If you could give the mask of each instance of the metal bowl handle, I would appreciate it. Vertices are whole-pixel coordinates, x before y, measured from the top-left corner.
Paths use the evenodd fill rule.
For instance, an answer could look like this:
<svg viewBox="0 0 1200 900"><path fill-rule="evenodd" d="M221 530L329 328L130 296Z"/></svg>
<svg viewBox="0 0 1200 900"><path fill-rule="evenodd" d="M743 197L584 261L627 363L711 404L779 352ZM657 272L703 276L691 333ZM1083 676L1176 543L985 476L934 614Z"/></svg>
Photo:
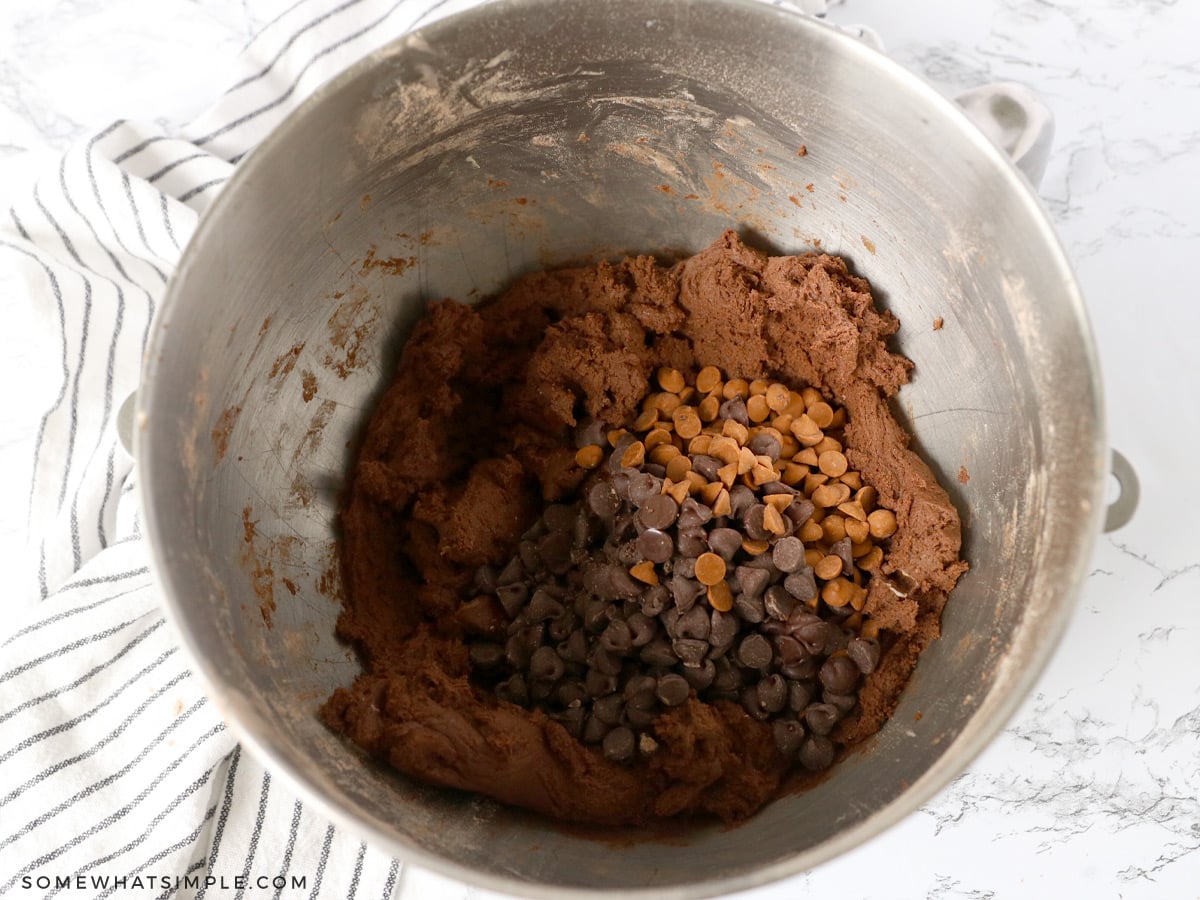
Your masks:
<svg viewBox="0 0 1200 900"><path fill-rule="evenodd" d="M956 96L956 102L980 130L1009 155L1015 165L1034 187L1038 186L1044 174L1049 157L1055 130L1053 117L1049 108L1037 94L1023 85L1011 81L981 85Z"/></svg>
<svg viewBox="0 0 1200 900"><path fill-rule="evenodd" d="M1140 493L1140 485L1135 469L1125 456L1117 450L1113 450L1111 456L1111 474L1118 484L1120 491L1119 495L1108 507L1103 528L1104 532L1111 532L1122 528L1132 519L1138 504Z"/></svg>

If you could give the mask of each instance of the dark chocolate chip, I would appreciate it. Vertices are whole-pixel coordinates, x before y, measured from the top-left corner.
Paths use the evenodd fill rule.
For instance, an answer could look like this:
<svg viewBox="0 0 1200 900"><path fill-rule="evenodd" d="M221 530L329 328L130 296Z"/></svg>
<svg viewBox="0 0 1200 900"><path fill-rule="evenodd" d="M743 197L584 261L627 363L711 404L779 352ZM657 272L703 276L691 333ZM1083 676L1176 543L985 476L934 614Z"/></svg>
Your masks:
<svg viewBox="0 0 1200 900"><path fill-rule="evenodd" d="M841 694L825 690L822 694L822 698L823 702L833 705L840 710L843 714L847 714L853 710L857 704L857 694Z"/></svg>
<svg viewBox="0 0 1200 900"><path fill-rule="evenodd" d="M587 496L587 504L592 513L604 521L611 521L620 509L622 501L613 485L607 481L598 481L589 488Z"/></svg>
<svg viewBox="0 0 1200 900"><path fill-rule="evenodd" d="M663 612L672 598L666 586L660 584L649 587L644 592L641 598L641 609L644 615L652 618L657 616Z"/></svg>
<svg viewBox="0 0 1200 900"><path fill-rule="evenodd" d="M811 732L818 735L828 735L834 728L841 717L841 712L836 706L826 703L813 703L804 710L804 719Z"/></svg>
<svg viewBox="0 0 1200 900"><path fill-rule="evenodd" d="M595 700L592 707L594 715L603 723L610 726L615 726L621 723L625 707L625 699L619 694L612 694Z"/></svg>
<svg viewBox="0 0 1200 900"><path fill-rule="evenodd" d="M496 695L500 700L524 706L528 701L528 688L524 677L518 672L498 684L495 689Z"/></svg>
<svg viewBox="0 0 1200 900"><path fill-rule="evenodd" d="M772 560L777 568L781 571L790 574L795 572L805 565L805 549L801 540L793 536L785 536L776 541L772 547Z"/></svg>
<svg viewBox="0 0 1200 900"><path fill-rule="evenodd" d="M761 623L765 617L765 610L762 598L750 596L743 592L736 596L734 602L734 610L741 619L751 624Z"/></svg>
<svg viewBox="0 0 1200 900"><path fill-rule="evenodd" d="M792 521L797 527L803 525L812 515L815 510L815 506L808 499L797 499L784 511L784 515Z"/></svg>
<svg viewBox="0 0 1200 900"><path fill-rule="evenodd" d="M744 530L747 536L755 540L768 540L773 534L765 528L764 522L766 506L760 503L754 503L741 516Z"/></svg>
<svg viewBox="0 0 1200 900"><path fill-rule="evenodd" d="M760 433L751 438L747 446L755 455L767 455L773 462L778 460L782 450L782 444L775 436L769 433Z"/></svg>
<svg viewBox="0 0 1200 900"><path fill-rule="evenodd" d="M822 666L819 672L820 681L829 691L839 694L849 694L856 688L861 674L856 664L847 656L834 656L827 660Z"/></svg>
<svg viewBox="0 0 1200 900"><path fill-rule="evenodd" d="M680 705L687 700L690 692L690 685L684 677L678 674L672 673L663 676L658 681L656 693L658 698L665 706L672 707Z"/></svg>
<svg viewBox="0 0 1200 900"><path fill-rule="evenodd" d="M809 659L811 656L801 643L792 636L786 634L775 637L773 641L781 665L792 665Z"/></svg>
<svg viewBox="0 0 1200 900"><path fill-rule="evenodd" d="M632 632L626 621L617 619L610 622L599 638L599 642L602 648L620 657L630 652L632 645Z"/></svg>
<svg viewBox="0 0 1200 900"><path fill-rule="evenodd" d="M588 649L586 634L581 630L575 630L558 649L560 654L565 660L575 663L586 663Z"/></svg>
<svg viewBox="0 0 1200 900"><path fill-rule="evenodd" d="M764 721L769 717L769 713L761 706L756 685L742 687L739 697L743 709L751 716L760 721Z"/></svg>
<svg viewBox="0 0 1200 900"><path fill-rule="evenodd" d="M720 658L715 663L716 672L712 684L712 689L719 693L735 692L743 682L741 671L726 658Z"/></svg>
<svg viewBox="0 0 1200 900"><path fill-rule="evenodd" d="M503 584L497 589L497 596L506 614L511 617L516 616L529 600L529 589L527 584L523 582L512 582Z"/></svg>
<svg viewBox="0 0 1200 900"><path fill-rule="evenodd" d="M693 497L687 497L681 502L678 523L678 528L683 529L697 527L707 524L713 518L711 509L707 505L697 502Z"/></svg>
<svg viewBox="0 0 1200 900"><path fill-rule="evenodd" d="M756 500L754 492L750 488L743 484L736 484L730 491L731 515L735 518L741 518L749 507L755 504Z"/></svg>
<svg viewBox="0 0 1200 900"><path fill-rule="evenodd" d="M655 639L641 649L639 657L647 666L660 666L666 668L673 666L678 662L678 658L672 649L671 645L668 641L661 639Z"/></svg>
<svg viewBox="0 0 1200 900"><path fill-rule="evenodd" d="M682 676L698 693L704 691L712 684L716 674L716 668L714 662L710 659L706 659L699 668L685 667L682 671Z"/></svg>
<svg viewBox="0 0 1200 900"><path fill-rule="evenodd" d="M703 606L693 606L691 609L681 615L676 625L675 634L677 638L685 639L708 640L710 631L710 621L708 611Z"/></svg>
<svg viewBox="0 0 1200 900"><path fill-rule="evenodd" d="M635 505L640 507L653 497L661 495L663 483L661 478L647 472L640 472L629 476L628 499Z"/></svg>
<svg viewBox="0 0 1200 900"><path fill-rule="evenodd" d="M672 497L662 494L657 494L648 498L640 507L638 513L638 518L643 527L664 529L675 523L679 510L678 505Z"/></svg>
<svg viewBox="0 0 1200 900"><path fill-rule="evenodd" d="M606 674L594 668L590 668L586 673L584 685L588 695L594 698L604 696L616 690L617 686L617 680L615 676Z"/></svg>
<svg viewBox="0 0 1200 900"><path fill-rule="evenodd" d="M709 649L708 641L684 638L675 640L671 646L675 654L684 665L690 667L697 667L701 665Z"/></svg>
<svg viewBox="0 0 1200 900"><path fill-rule="evenodd" d="M470 645L469 656L471 664L482 669L490 669L498 666L505 661L505 648L498 644L486 642L477 642Z"/></svg>
<svg viewBox="0 0 1200 900"><path fill-rule="evenodd" d="M583 707L573 707L551 715L552 719L560 723L575 739L581 739L585 715Z"/></svg>
<svg viewBox="0 0 1200 900"><path fill-rule="evenodd" d="M674 555L674 542L669 534L657 528L649 528L640 535L637 540L637 546L643 558L656 563L664 563Z"/></svg>
<svg viewBox="0 0 1200 900"><path fill-rule="evenodd" d="M604 447L607 443L607 426L603 421L595 419L588 419L577 424L574 434L576 449L594 445Z"/></svg>
<svg viewBox="0 0 1200 900"><path fill-rule="evenodd" d="M766 637L757 633L752 633L743 639L738 647L737 656L739 662L748 668L757 669L765 669L770 665L773 654L771 646Z"/></svg>
<svg viewBox="0 0 1200 900"><path fill-rule="evenodd" d="M509 562L501 571L497 577L497 585L506 585L524 581L526 574L523 564L518 557L513 557Z"/></svg>
<svg viewBox="0 0 1200 900"><path fill-rule="evenodd" d="M830 549L831 554L840 558L843 564L842 575L848 577L853 574L854 568L852 553L851 541L849 537L846 537L834 543Z"/></svg>
<svg viewBox="0 0 1200 900"><path fill-rule="evenodd" d="M782 621L786 620L794 610L797 600L787 591L783 585L774 585L766 589L764 597L764 607L767 615L774 619Z"/></svg>
<svg viewBox="0 0 1200 900"><path fill-rule="evenodd" d="M707 534L707 548L721 557L728 563L741 548L742 540L742 534L731 528L716 528Z"/></svg>
<svg viewBox="0 0 1200 900"><path fill-rule="evenodd" d="M602 722L593 714L587 717L583 728L582 739L587 743L595 744L601 742L609 731L609 727Z"/></svg>
<svg viewBox="0 0 1200 900"><path fill-rule="evenodd" d="M723 419L730 419L748 428L751 423L745 402L741 398L735 398L723 401L719 408L719 417Z"/></svg>
<svg viewBox="0 0 1200 900"><path fill-rule="evenodd" d="M528 668L536 644L532 645L519 633L509 637L505 645L505 657L508 664L514 669L523 670Z"/></svg>
<svg viewBox="0 0 1200 900"><path fill-rule="evenodd" d="M499 574L493 566L487 565L482 565L476 571L473 580L473 590L477 592L489 594L494 594L498 583Z"/></svg>
<svg viewBox="0 0 1200 900"><path fill-rule="evenodd" d="M636 741L633 731L629 727L621 726L612 730L605 735L602 741L602 751L604 756L611 761L618 762L626 761L633 757L635 751Z"/></svg>
<svg viewBox="0 0 1200 900"><path fill-rule="evenodd" d="M555 650L548 646L541 646L534 651L530 659L529 668L530 675L533 679L541 681L557 681L564 673L565 669L564 662Z"/></svg>
<svg viewBox="0 0 1200 900"><path fill-rule="evenodd" d="M564 708L580 707L587 698L587 693L583 684L577 681L565 681L557 686L554 696L557 703Z"/></svg>
<svg viewBox="0 0 1200 900"><path fill-rule="evenodd" d="M783 583L786 590L799 601L806 602L812 599L817 594L815 580L812 567L805 565L803 567L788 575Z"/></svg>
<svg viewBox="0 0 1200 900"><path fill-rule="evenodd" d="M878 642L872 639L860 638L854 638L848 643L847 652L849 658L853 660L863 674L871 674L877 666L880 656L880 648Z"/></svg>
<svg viewBox="0 0 1200 900"><path fill-rule="evenodd" d="M818 619L814 621L809 621L797 628L792 628L791 633L811 654L819 656L828 655L836 650L841 637L840 630L835 625Z"/></svg>
<svg viewBox="0 0 1200 900"><path fill-rule="evenodd" d="M565 612L564 614L553 620L547 626L547 635L549 639L558 642L567 639L579 624L579 619L573 614L569 612Z"/></svg>
<svg viewBox="0 0 1200 900"><path fill-rule="evenodd" d="M639 648L645 646L654 638L658 631L657 625L654 620L641 612L636 612L628 618L627 622L630 630L632 647Z"/></svg>
<svg viewBox="0 0 1200 900"><path fill-rule="evenodd" d="M588 662L595 669L605 674L616 676L621 672L621 658L601 647L597 646L590 652Z"/></svg>
<svg viewBox="0 0 1200 900"><path fill-rule="evenodd" d="M680 612L685 612L693 608L697 599L705 593L705 586L698 581L677 574L672 576L670 588L676 607Z"/></svg>
<svg viewBox="0 0 1200 900"><path fill-rule="evenodd" d="M788 695L787 682L780 674L772 674L761 679L756 687L758 698L758 702L761 708L770 715L780 712L786 706Z"/></svg>
<svg viewBox="0 0 1200 900"><path fill-rule="evenodd" d="M612 604L604 600L592 600L587 603L583 616L583 627L592 634L599 634L606 628L611 618Z"/></svg>
<svg viewBox="0 0 1200 900"><path fill-rule="evenodd" d="M715 650L722 652L728 649L734 641L739 629L738 617L734 614L715 610L711 613L709 630L707 637L709 642Z"/></svg>
<svg viewBox="0 0 1200 900"><path fill-rule="evenodd" d="M701 453L691 457L692 465L693 470L697 472L710 482L718 481L718 471L722 466L722 462L712 457Z"/></svg>
<svg viewBox="0 0 1200 900"><path fill-rule="evenodd" d="M695 575L695 559L690 557L677 556L670 564L673 573L682 577L692 579Z"/></svg>
<svg viewBox="0 0 1200 900"><path fill-rule="evenodd" d="M537 588L531 597L525 611L526 618L532 622L544 622L561 616L564 611L562 604L544 588Z"/></svg>
<svg viewBox="0 0 1200 900"><path fill-rule="evenodd" d="M772 733L776 746L782 754L790 759L798 753L805 737L805 732L801 723L794 719L776 719L772 724Z"/></svg>
<svg viewBox="0 0 1200 900"><path fill-rule="evenodd" d="M802 711L812 702L813 690L807 683L793 680L788 683L789 692L788 705L790 710L798 713Z"/></svg>
<svg viewBox="0 0 1200 900"><path fill-rule="evenodd" d="M701 526L680 529L677 534L677 545L679 553L684 557L693 558L707 551L709 544L706 533Z"/></svg>
<svg viewBox="0 0 1200 900"><path fill-rule="evenodd" d="M811 771L821 771L828 768L833 762L835 750L833 744L826 736L812 735L805 740L801 747L799 754L799 760L804 767Z"/></svg>
<svg viewBox="0 0 1200 900"><path fill-rule="evenodd" d="M652 724L659 714L658 708L638 708L631 705L626 707L626 717L630 726L639 730L645 730Z"/></svg>
<svg viewBox="0 0 1200 900"><path fill-rule="evenodd" d="M742 565L736 568L735 573L737 577L741 592L752 597L761 597L770 581L771 575L769 570L762 568Z"/></svg>

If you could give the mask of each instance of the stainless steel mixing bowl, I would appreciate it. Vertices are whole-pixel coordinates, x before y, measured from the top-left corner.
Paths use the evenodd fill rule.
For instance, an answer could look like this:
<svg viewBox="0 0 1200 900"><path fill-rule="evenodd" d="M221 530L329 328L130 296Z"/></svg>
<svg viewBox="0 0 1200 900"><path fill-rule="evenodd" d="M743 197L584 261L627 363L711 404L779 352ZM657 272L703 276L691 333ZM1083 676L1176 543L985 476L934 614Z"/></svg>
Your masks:
<svg viewBox="0 0 1200 900"><path fill-rule="evenodd" d="M1081 301L1066 258L1025 180L953 105L879 54L817 21L744 0L503 0L437 23L374 54L322 89L242 163L200 225L170 286L151 339L136 421L140 487L153 565L181 640L235 734L307 801L390 853L479 885L548 897L580 890L641 890L659 897L695 897L746 888L810 868L883 830L943 788L1000 729L1044 667L1068 618L1100 521L1106 462L1097 364ZM742 828L688 827L670 842L600 843L487 801L424 787L374 765L318 723L314 710L334 687L350 683L360 666L333 636L337 579L334 548L338 499L354 441L413 321L430 298L482 299L530 269L628 252L687 253L703 248L728 225L776 253L820 247L847 256L904 324L896 345L918 365L896 408L962 511L970 570L945 610L943 637L926 652L890 724L810 792L777 800Z"/></svg>

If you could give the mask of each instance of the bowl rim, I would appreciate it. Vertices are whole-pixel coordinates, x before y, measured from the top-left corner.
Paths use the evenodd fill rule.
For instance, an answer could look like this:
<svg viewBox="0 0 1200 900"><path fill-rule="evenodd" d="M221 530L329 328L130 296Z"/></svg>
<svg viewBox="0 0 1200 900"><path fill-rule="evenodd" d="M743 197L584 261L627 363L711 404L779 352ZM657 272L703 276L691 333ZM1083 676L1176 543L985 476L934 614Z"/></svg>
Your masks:
<svg viewBox="0 0 1200 900"><path fill-rule="evenodd" d="M153 483L153 417L164 333L182 283L196 272L220 210L237 203L237 187L266 165L313 109L385 61L405 53L422 38L434 43L444 31L463 27L472 20L588 0L487 0L411 30L369 53L315 89L241 161L199 221L164 292L146 346L135 418L134 455L138 469L137 492L148 547L150 572L163 597L164 614L210 700L236 739L303 801L338 826L402 860L476 887L539 898L608 898L617 890L633 900L703 898L761 887L807 871L869 841L920 808L959 776L1006 726L1041 675L1062 638L1073 613L1102 520L1108 459L1100 369L1093 334L1069 259L1039 198L1006 154L977 129L958 106L917 75L833 25L763 0L645 0L644 11L686 4L691 12L706 7L759 18L763 28L779 21L827 44L856 64L873 69L958 129L998 177L1018 196L1061 276L1062 310L1077 328L1089 374L1085 391L1093 401L1086 412L1094 423L1090 453L1080 450L1080 460L1091 460L1092 482L1074 539L1052 546L1062 564L1062 598L1040 622L1041 639L1007 680L1001 676L962 730L922 776L889 803L860 822L822 842L769 865L736 874L655 888L582 887L531 881L476 869L425 849L360 814L351 804L329 795L273 747L269 728L245 719L222 686L226 681L201 651L187 627L180 598L184 595L162 546L159 508L150 487ZM1087 471L1074 471L1081 480Z"/></svg>

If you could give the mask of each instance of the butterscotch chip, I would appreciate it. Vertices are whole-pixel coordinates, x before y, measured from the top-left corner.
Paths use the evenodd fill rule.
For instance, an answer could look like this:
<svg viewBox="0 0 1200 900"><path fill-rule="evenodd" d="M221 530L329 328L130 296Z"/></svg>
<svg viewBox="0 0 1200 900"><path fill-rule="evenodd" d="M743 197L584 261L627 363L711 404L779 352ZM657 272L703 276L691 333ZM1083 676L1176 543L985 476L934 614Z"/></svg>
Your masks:
<svg viewBox="0 0 1200 900"><path fill-rule="evenodd" d="M783 411L794 418L806 412L807 404L802 394L794 391L790 391L788 403Z"/></svg>
<svg viewBox="0 0 1200 900"><path fill-rule="evenodd" d="M662 493L669 495L675 500L677 504L681 504L688 496L691 490L691 481L684 480L674 484L669 478L664 480L663 490Z"/></svg>
<svg viewBox="0 0 1200 900"><path fill-rule="evenodd" d="M848 463L845 456L836 449L830 449L823 452L819 452L818 465L821 472L834 478L840 477L847 471Z"/></svg>
<svg viewBox="0 0 1200 900"><path fill-rule="evenodd" d="M891 536L897 531L897 521L894 513L890 510L880 508L870 513L867 518L871 536L881 540Z"/></svg>
<svg viewBox="0 0 1200 900"><path fill-rule="evenodd" d="M877 639L880 632L880 628L877 621L868 618L863 623L860 632L862 637L870 639Z"/></svg>
<svg viewBox="0 0 1200 900"><path fill-rule="evenodd" d="M867 520L867 515L865 511L857 501L849 500L838 505L839 511L852 518L865 523Z"/></svg>
<svg viewBox="0 0 1200 900"><path fill-rule="evenodd" d="M671 432L665 428L659 427L650 431L643 440L646 449L650 450L659 445L665 443L669 444L672 440Z"/></svg>
<svg viewBox="0 0 1200 900"><path fill-rule="evenodd" d="M883 552L881 547L875 546L870 552L857 561L858 566L864 570L869 572L873 572L877 570L882 562Z"/></svg>
<svg viewBox="0 0 1200 900"><path fill-rule="evenodd" d="M723 581L709 587L707 593L707 598L709 603L712 608L721 612L729 612L733 607L733 598L732 591L727 582Z"/></svg>
<svg viewBox="0 0 1200 900"><path fill-rule="evenodd" d="M723 397L727 400L731 400L737 398L746 399L749 395L749 386L745 379L730 379L725 384L722 393Z"/></svg>
<svg viewBox="0 0 1200 900"><path fill-rule="evenodd" d="M700 402L697 408L697 412L702 422L709 423L717 419L719 413L720 403L719 398L710 395Z"/></svg>
<svg viewBox="0 0 1200 900"><path fill-rule="evenodd" d="M719 482L712 482L705 485L700 492L700 497L705 503L711 507L715 504L721 492L725 490L724 486Z"/></svg>
<svg viewBox="0 0 1200 900"><path fill-rule="evenodd" d="M874 510L878 495L876 490L873 486L865 485L856 491L854 498L869 514ZM846 483L845 478L843 478L843 483Z"/></svg>
<svg viewBox="0 0 1200 900"><path fill-rule="evenodd" d="M815 488L812 494L811 499L814 504L821 507L832 508L849 499L851 490L846 486L838 483L821 484Z"/></svg>
<svg viewBox="0 0 1200 900"><path fill-rule="evenodd" d="M693 471L686 472L685 479L689 485L689 493L697 493L703 489L708 483L706 479L700 473Z"/></svg>
<svg viewBox="0 0 1200 900"><path fill-rule="evenodd" d="M726 464L737 464L740 448L737 442L731 437L723 435L713 437L708 447L707 454Z"/></svg>
<svg viewBox="0 0 1200 900"><path fill-rule="evenodd" d="M819 466L819 457L815 450L811 448L804 448L793 456L795 462L813 467Z"/></svg>
<svg viewBox="0 0 1200 900"><path fill-rule="evenodd" d="M635 441L626 448L621 459L621 465L627 467L636 467L640 466L644 463L646 450L644 443L640 441Z"/></svg>
<svg viewBox="0 0 1200 900"><path fill-rule="evenodd" d="M764 394L753 394L746 403L747 413L751 421L756 423L760 423L766 420L770 414L770 408Z"/></svg>
<svg viewBox="0 0 1200 900"><path fill-rule="evenodd" d="M676 393L680 392L685 387L685 380L683 375L679 370L668 367L662 367L657 370L656 377L659 384L663 390Z"/></svg>
<svg viewBox="0 0 1200 900"><path fill-rule="evenodd" d="M781 383L776 382L769 385L766 391L766 397L770 409L776 412L782 412L787 406L790 399L790 393L787 387Z"/></svg>
<svg viewBox="0 0 1200 900"><path fill-rule="evenodd" d="M665 466L671 460L681 455L681 450L672 443L660 443L655 445L649 450L648 457L652 463Z"/></svg>
<svg viewBox="0 0 1200 900"><path fill-rule="evenodd" d="M578 450L575 456L576 464L582 468L587 469L592 469L597 467L602 461L604 456L604 449L598 445L588 445Z"/></svg>
<svg viewBox="0 0 1200 900"><path fill-rule="evenodd" d="M721 385L722 375L720 370L714 366L706 366L698 372L695 382L696 389L703 393L709 394Z"/></svg>
<svg viewBox="0 0 1200 900"><path fill-rule="evenodd" d="M827 403L821 401L810 406L807 412L808 416L822 429L828 428L832 424L834 412L831 406Z"/></svg>
<svg viewBox="0 0 1200 900"><path fill-rule="evenodd" d="M749 388L751 396L765 395L765 394L770 383L766 379L758 378L751 381L749 385Z"/></svg>
<svg viewBox="0 0 1200 900"><path fill-rule="evenodd" d="M671 416L674 412L682 403L681 398L676 394L668 392L661 392L655 396L655 407L664 415Z"/></svg>
<svg viewBox="0 0 1200 900"><path fill-rule="evenodd" d="M778 480L778 474L773 465L765 464L758 461L748 474L755 488Z"/></svg>
<svg viewBox="0 0 1200 900"><path fill-rule="evenodd" d="M660 581L653 562L647 560L631 567L629 571L630 575L637 580L649 585L657 585Z"/></svg>
<svg viewBox="0 0 1200 900"><path fill-rule="evenodd" d="M684 455L680 454L671 459L666 465L666 476L676 482L681 480L692 470L692 463L690 458Z"/></svg>
<svg viewBox="0 0 1200 900"><path fill-rule="evenodd" d="M821 599L831 607L840 608L849 604L855 593L855 587L853 583L843 577L837 577L825 584L821 591ZM838 560L840 567L842 561Z"/></svg>
<svg viewBox="0 0 1200 900"><path fill-rule="evenodd" d="M834 413L833 418L829 427L832 429L840 428L845 425L847 418L847 414L845 408L839 407Z"/></svg>
<svg viewBox="0 0 1200 900"><path fill-rule="evenodd" d="M765 540L756 540L745 537L742 541L742 549L746 552L755 556L760 555L768 550L770 546L769 542Z"/></svg>
<svg viewBox="0 0 1200 900"><path fill-rule="evenodd" d="M869 540L861 542L852 542L851 547L851 555L852 559L858 559L864 557L875 547Z"/></svg>
<svg viewBox="0 0 1200 900"><path fill-rule="evenodd" d="M718 468L717 473L718 477L723 485L727 488L731 488L738 475L738 467L736 462Z"/></svg>
<svg viewBox="0 0 1200 900"><path fill-rule="evenodd" d="M716 584L724 579L726 572L726 563L722 557L712 552L705 552L696 558L695 567L695 578L703 584L709 586Z"/></svg>
<svg viewBox="0 0 1200 900"><path fill-rule="evenodd" d="M851 596L850 604L853 609L860 612L865 608L868 592L860 586L857 586Z"/></svg>
<svg viewBox="0 0 1200 900"><path fill-rule="evenodd" d="M819 402L823 402L823 398L819 392L814 387L806 387L800 392L805 408L810 407Z"/></svg>
<svg viewBox="0 0 1200 900"><path fill-rule="evenodd" d="M737 463L738 474L743 475L749 472L755 465L757 461L755 454L747 447L740 447Z"/></svg>
<svg viewBox="0 0 1200 900"><path fill-rule="evenodd" d="M845 527L846 521L842 515L830 515L823 519L820 524L823 534L824 539L830 543L835 543L845 538L847 533Z"/></svg>
<svg viewBox="0 0 1200 900"><path fill-rule="evenodd" d="M805 564L815 569L815 567L826 555L820 549L810 548L805 551Z"/></svg>
<svg viewBox="0 0 1200 900"><path fill-rule="evenodd" d="M839 556L832 555L827 555L822 558L813 568L815 575L824 580L831 580L840 576L843 568L843 563Z"/></svg>
<svg viewBox="0 0 1200 900"><path fill-rule="evenodd" d="M795 500L794 496L787 494L775 494L773 495L768 495L762 498L765 504L772 507L777 511L781 513L785 511Z"/></svg>
<svg viewBox="0 0 1200 900"><path fill-rule="evenodd" d="M715 517L726 516L731 513L731 498L728 490L722 487L717 496L716 500L712 505L712 510Z"/></svg>
<svg viewBox="0 0 1200 900"><path fill-rule="evenodd" d="M860 490L863 486L861 473L854 471L848 471L841 476L840 480L854 491Z"/></svg>
<svg viewBox="0 0 1200 900"><path fill-rule="evenodd" d="M766 505L764 508L763 527L768 531L776 535L783 535L786 531L786 527L780 512L772 505Z"/></svg>
<svg viewBox="0 0 1200 900"><path fill-rule="evenodd" d="M739 445L744 445L749 439L749 432L747 428L739 423L727 418L722 425L722 434L732 439Z"/></svg>
<svg viewBox="0 0 1200 900"><path fill-rule="evenodd" d="M809 472L809 467L792 462L788 462L783 469L781 479L783 483L789 486L793 486L802 481Z"/></svg>
<svg viewBox="0 0 1200 900"><path fill-rule="evenodd" d="M828 476L818 472L810 472L805 478L803 491L810 496L818 487L824 484L828 481Z"/></svg>
<svg viewBox="0 0 1200 900"><path fill-rule="evenodd" d="M794 457L800 450L801 446L794 436L789 431L783 435L781 442L781 458L790 459Z"/></svg>
<svg viewBox="0 0 1200 900"><path fill-rule="evenodd" d="M677 434L684 439L690 439L700 435L703 425L694 407L686 406L679 406L672 414L672 420Z"/></svg>
<svg viewBox="0 0 1200 900"><path fill-rule="evenodd" d="M801 528L799 532L799 536L804 543L809 543L821 540L824 534L821 523L814 521L810 518Z"/></svg>
<svg viewBox="0 0 1200 900"><path fill-rule="evenodd" d="M847 518L845 521L845 529L847 536L851 538L852 542L861 543L869 538L869 526L865 521L854 518Z"/></svg>
<svg viewBox="0 0 1200 900"><path fill-rule="evenodd" d="M712 440L712 436L708 434L702 433L689 441L688 446L688 452L693 455L708 455L709 448Z"/></svg>
<svg viewBox="0 0 1200 900"><path fill-rule="evenodd" d="M642 412L635 420L632 427L634 431L643 432L647 431L654 427L658 420L658 409L652 408Z"/></svg>
<svg viewBox="0 0 1200 900"><path fill-rule="evenodd" d="M611 448L615 448L621 437L628 433L626 429L623 428L619 429L614 429L607 432L606 438Z"/></svg>

